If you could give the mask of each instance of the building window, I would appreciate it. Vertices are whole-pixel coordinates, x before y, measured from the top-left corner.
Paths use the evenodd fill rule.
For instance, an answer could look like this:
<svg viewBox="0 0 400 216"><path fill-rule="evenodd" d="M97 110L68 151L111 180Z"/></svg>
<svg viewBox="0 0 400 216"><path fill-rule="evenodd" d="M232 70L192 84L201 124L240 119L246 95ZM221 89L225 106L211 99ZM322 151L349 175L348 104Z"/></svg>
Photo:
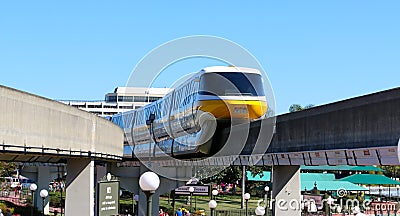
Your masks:
<svg viewBox="0 0 400 216"><path fill-rule="evenodd" d="M113 115L119 113L117 112L104 112L104 115Z"/></svg>
<svg viewBox="0 0 400 216"><path fill-rule="evenodd" d="M133 105L129 106L119 106L120 109L133 109Z"/></svg>
<svg viewBox="0 0 400 216"><path fill-rule="evenodd" d="M134 98L134 102L147 102L148 101L148 97L146 96L135 96Z"/></svg>
<svg viewBox="0 0 400 216"><path fill-rule="evenodd" d="M107 98L106 96L106 101L109 102L117 102L117 96L108 96Z"/></svg>
<svg viewBox="0 0 400 216"><path fill-rule="evenodd" d="M118 107L115 105L104 105L104 108L110 108L114 109Z"/></svg>
<svg viewBox="0 0 400 216"><path fill-rule="evenodd" d="M102 106L100 105L88 105L88 108L102 108Z"/></svg>
<svg viewBox="0 0 400 216"><path fill-rule="evenodd" d="M118 101L121 102L133 102L133 96L118 96Z"/></svg>
<svg viewBox="0 0 400 216"><path fill-rule="evenodd" d="M149 97L149 102L152 102L156 101L162 97Z"/></svg>

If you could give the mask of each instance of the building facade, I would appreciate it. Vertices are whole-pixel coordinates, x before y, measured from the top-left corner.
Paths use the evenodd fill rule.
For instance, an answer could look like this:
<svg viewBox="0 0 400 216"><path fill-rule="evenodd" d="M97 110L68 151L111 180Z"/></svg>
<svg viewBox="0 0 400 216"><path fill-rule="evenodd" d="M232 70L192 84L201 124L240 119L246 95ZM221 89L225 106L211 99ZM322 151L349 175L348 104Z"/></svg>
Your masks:
<svg viewBox="0 0 400 216"><path fill-rule="evenodd" d="M118 113L127 111L139 108L147 104L157 100L167 94L170 90L170 88L156 88L134 87L118 87L111 93L107 93L105 96L105 100L89 101L63 100L59 101L65 104L90 112L102 117L106 118Z"/></svg>

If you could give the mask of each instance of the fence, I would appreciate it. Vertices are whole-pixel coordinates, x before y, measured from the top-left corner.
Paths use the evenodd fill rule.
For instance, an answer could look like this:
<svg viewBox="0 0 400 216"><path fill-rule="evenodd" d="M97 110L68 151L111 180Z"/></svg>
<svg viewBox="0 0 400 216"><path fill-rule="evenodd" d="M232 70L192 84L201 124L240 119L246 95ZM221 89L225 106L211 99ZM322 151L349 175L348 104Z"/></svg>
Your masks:
<svg viewBox="0 0 400 216"><path fill-rule="evenodd" d="M235 210L215 210L213 215L216 216L245 216L246 214L246 210L242 209L239 209ZM255 209L248 209L247 214L249 216L254 216L255 214ZM205 210L206 215L211 215L209 210L207 210L206 212ZM272 215L271 212L266 213L265 215Z"/></svg>
<svg viewBox="0 0 400 216"><path fill-rule="evenodd" d="M11 188L9 189L2 189L0 192L0 199L3 200L8 201L20 206L26 206L28 203L31 196L31 191L27 190L20 190L18 191Z"/></svg>

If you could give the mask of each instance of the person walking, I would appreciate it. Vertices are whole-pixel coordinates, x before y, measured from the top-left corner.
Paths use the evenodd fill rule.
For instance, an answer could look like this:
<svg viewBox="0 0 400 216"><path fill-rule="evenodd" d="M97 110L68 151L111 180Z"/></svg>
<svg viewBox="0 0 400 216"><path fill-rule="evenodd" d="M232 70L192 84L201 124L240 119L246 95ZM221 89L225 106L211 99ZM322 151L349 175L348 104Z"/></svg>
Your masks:
<svg viewBox="0 0 400 216"><path fill-rule="evenodd" d="M175 216L183 216L183 213L181 208L180 208L175 212ZM1 215L0 214L0 216L1 216Z"/></svg>

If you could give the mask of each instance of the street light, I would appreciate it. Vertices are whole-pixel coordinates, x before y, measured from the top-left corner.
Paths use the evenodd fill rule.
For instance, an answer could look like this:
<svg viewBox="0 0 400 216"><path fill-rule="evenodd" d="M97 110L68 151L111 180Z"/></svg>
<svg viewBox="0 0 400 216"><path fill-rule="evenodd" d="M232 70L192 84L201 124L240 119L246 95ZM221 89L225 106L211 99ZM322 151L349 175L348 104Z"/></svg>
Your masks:
<svg viewBox="0 0 400 216"><path fill-rule="evenodd" d="M266 211L264 207L260 206L259 206L255 209L255 213L257 216L260 215L264 215Z"/></svg>
<svg viewBox="0 0 400 216"><path fill-rule="evenodd" d="M133 196L133 198L135 202L134 201L133 204L133 216L135 212L135 203L136 203L137 210L136 211L136 212L140 212L138 210L138 208L139 194L138 196L137 194Z"/></svg>
<svg viewBox="0 0 400 216"><path fill-rule="evenodd" d="M217 206L217 202L214 200L210 200L209 203L209 207L211 211L211 216L213 216L213 212L214 210Z"/></svg>
<svg viewBox="0 0 400 216"><path fill-rule="evenodd" d="M216 196L217 196L219 192L218 191L215 187L212 191L213 199L216 200Z"/></svg>
<svg viewBox="0 0 400 216"><path fill-rule="evenodd" d="M268 215L269 208L269 204L268 200L269 192L270 189L269 186L265 186L264 190L265 192L265 206L266 206L264 210L266 211L267 215Z"/></svg>
<svg viewBox="0 0 400 216"><path fill-rule="evenodd" d="M42 214L43 216L45 215L44 211L45 207L45 200L48 195L48 191L46 189L42 189L40 192L40 197L42 197Z"/></svg>
<svg viewBox="0 0 400 216"><path fill-rule="evenodd" d="M31 216L33 216L34 200L34 194L37 189L37 185L34 183L32 183L29 188L31 191L32 199L31 212Z"/></svg>
<svg viewBox="0 0 400 216"><path fill-rule="evenodd" d="M382 193L383 187L381 184L379 187L379 194L380 198L378 199L380 199L380 203L382 203ZM383 210L384 209L380 208L381 213L383 216Z"/></svg>
<svg viewBox="0 0 400 216"><path fill-rule="evenodd" d="M190 186L192 187L189 187L190 197L190 212L193 212L192 207L192 198L194 190L195 190L194 187Z"/></svg>
<svg viewBox="0 0 400 216"><path fill-rule="evenodd" d="M248 201L250 198L250 194L249 193L245 193L243 196L243 197L245 200L245 204L246 208L245 206L246 216L248 216Z"/></svg>
<svg viewBox="0 0 400 216"><path fill-rule="evenodd" d="M151 216L152 204L152 197L155 191L156 190L157 190L160 184L160 180L158 176L153 172L148 171L148 172L143 173L140 177L139 181L139 185L141 189L145 194L147 198L147 216Z"/></svg>

